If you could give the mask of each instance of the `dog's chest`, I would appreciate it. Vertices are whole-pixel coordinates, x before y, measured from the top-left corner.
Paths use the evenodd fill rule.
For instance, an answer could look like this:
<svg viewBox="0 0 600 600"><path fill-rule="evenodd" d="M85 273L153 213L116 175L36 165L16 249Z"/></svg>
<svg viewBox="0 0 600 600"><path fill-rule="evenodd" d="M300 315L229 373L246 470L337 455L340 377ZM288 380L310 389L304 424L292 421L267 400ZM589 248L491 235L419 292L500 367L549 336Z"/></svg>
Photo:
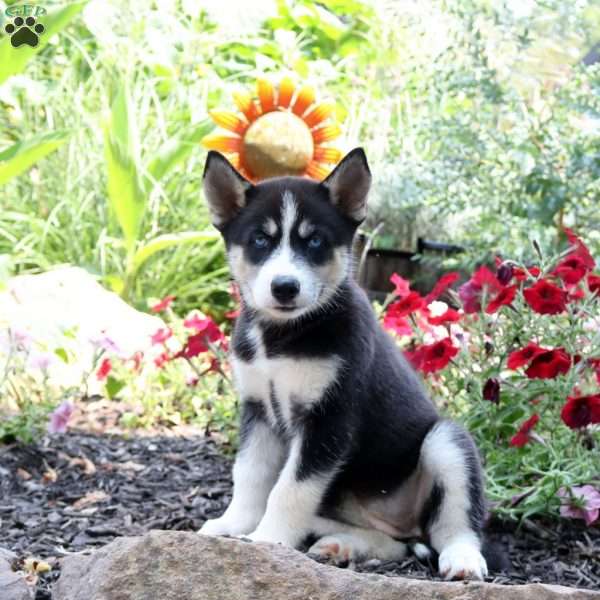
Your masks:
<svg viewBox="0 0 600 600"><path fill-rule="evenodd" d="M311 358L287 356L268 357L260 329L254 326L245 334L252 349L251 356L240 357L235 351L232 355L232 368L236 386L242 400L262 401L267 417L273 426L289 430L297 419L313 404L320 401L329 387L335 384L341 360L336 356L321 358Z"/></svg>

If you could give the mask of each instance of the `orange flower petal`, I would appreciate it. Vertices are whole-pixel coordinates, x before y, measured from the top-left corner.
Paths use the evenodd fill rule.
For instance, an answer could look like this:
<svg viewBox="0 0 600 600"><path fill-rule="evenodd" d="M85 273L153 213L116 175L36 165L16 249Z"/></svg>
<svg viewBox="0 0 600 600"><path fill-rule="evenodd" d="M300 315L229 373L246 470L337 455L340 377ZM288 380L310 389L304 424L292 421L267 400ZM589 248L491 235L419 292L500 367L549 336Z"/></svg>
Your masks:
<svg viewBox="0 0 600 600"><path fill-rule="evenodd" d="M310 129L311 128L319 124L333 114L335 108L333 104L329 103L320 103L307 114L302 118Z"/></svg>
<svg viewBox="0 0 600 600"><path fill-rule="evenodd" d="M292 108L292 110L296 115L301 116L305 112L309 105L313 103L315 99L315 93L313 88L309 86L304 86L299 92Z"/></svg>
<svg viewBox="0 0 600 600"><path fill-rule="evenodd" d="M239 117L235 113L225 110L211 110L209 113L214 122L221 127L241 135L244 133L248 126L247 122Z"/></svg>
<svg viewBox="0 0 600 600"><path fill-rule="evenodd" d="M321 162L330 163L338 163L341 159L342 153L339 149L330 147L318 146L314 148L313 160Z"/></svg>
<svg viewBox="0 0 600 600"><path fill-rule="evenodd" d="M314 179L318 180L322 180L326 178L330 171L325 167L319 164L313 160L308 165L305 172L308 176Z"/></svg>
<svg viewBox="0 0 600 600"><path fill-rule="evenodd" d="M273 111L275 107L274 94L274 89L272 83L268 80L260 78L261 79L257 79L257 91L263 114L269 112Z"/></svg>
<svg viewBox="0 0 600 600"><path fill-rule="evenodd" d="M290 77L284 77L281 81L279 85L279 94L278 103L279 107L285 108L289 107L291 99L293 95L295 88L293 81Z"/></svg>
<svg viewBox="0 0 600 600"><path fill-rule="evenodd" d="M243 113L250 123L251 123L261 114L251 95L245 91L237 91L233 93L233 98L240 111Z"/></svg>
<svg viewBox="0 0 600 600"><path fill-rule="evenodd" d="M341 129L337 123L328 125L312 131L313 139L315 144L317 144L337 138L341 133Z"/></svg>
<svg viewBox="0 0 600 600"><path fill-rule="evenodd" d="M215 134L209 134L203 138L201 142L205 148L228 153L239 152L242 146L242 139L238 137L227 136Z"/></svg>
<svg viewBox="0 0 600 600"><path fill-rule="evenodd" d="M239 169L240 167L241 162L240 155L237 153L226 154L227 159L234 168Z"/></svg>

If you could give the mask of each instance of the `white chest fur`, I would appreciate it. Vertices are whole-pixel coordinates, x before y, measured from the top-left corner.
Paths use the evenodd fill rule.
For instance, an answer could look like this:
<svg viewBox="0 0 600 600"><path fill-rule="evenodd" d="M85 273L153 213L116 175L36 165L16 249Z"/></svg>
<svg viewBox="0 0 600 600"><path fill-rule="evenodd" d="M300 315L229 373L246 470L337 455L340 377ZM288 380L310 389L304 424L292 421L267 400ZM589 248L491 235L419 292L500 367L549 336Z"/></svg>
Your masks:
<svg viewBox="0 0 600 600"><path fill-rule="evenodd" d="M254 355L251 361L243 361L234 355L232 357L232 367L236 386L242 400L250 398L263 403L270 421L279 426L282 419L285 426L289 426L297 409L306 408L322 399L327 388L335 382L340 364L339 357L315 358L267 357L260 330L254 326L248 334L254 348Z"/></svg>

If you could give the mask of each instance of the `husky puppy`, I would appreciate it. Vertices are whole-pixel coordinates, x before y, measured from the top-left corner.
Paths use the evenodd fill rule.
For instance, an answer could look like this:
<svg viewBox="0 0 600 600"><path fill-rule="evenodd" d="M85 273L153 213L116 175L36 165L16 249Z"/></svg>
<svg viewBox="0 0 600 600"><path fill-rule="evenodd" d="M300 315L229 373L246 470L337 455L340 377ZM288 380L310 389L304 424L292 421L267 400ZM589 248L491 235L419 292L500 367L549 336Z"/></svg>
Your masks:
<svg viewBox="0 0 600 600"><path fill-rule="evenodd" d="M481 532L484 516L483 486L479 456L471 437L459 425L441 419L419 380L389 336L381 328L366 297L352 278L352 241L357 227L364 220L371 176L363 149L353 149L322 183L299 177L273 178L253 186L217 152L209 152L204 173L204 190L214 224L224 237L231 270L241 292L242 306L232 340L232 370L242 403L240 447L233 469L233 499L222 517L204 523L202 534L239 536L298 547L310 536L317 540L309 551L340 563L360 557L399 560L406 555L405 539L419 537L439 554L439 570L446 579L483 578L488 570L481 552Z"/></svg>

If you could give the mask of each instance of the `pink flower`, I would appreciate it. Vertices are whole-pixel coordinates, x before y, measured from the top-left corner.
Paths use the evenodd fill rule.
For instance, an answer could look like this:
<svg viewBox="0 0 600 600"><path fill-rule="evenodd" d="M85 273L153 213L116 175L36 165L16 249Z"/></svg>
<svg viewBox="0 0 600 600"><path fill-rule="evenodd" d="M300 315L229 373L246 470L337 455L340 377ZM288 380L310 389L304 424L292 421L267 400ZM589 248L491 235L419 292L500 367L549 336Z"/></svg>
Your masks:
<svg viewBox="0 0 600 600"><path fill-rule="evenodd" d="M431 292L425 297L425 303L428 304L436 300L454 283L460 278L460 274L457 272L451 272L442 276L435 285Z"/></svg>
<svg viewBox="0 0 600 600"><path fill-rule="evenodd" d="M588 527L598 520L600 513L600 491L588 484L583 486L573 486L569 488L560 488L556 494L562 499L560 510L561 516L576 519L583 519Z"/></svg>
<svg viewBox="0 0 600 600"><path fill-rule="evenodd" d="M157 312L161 312L167 309L175 299L175 296L171 295L168 295L156 304L151 307L151 311L156 313Z"/></svg>
<svg viewBox="0 0 600 600"><path fill-rule="evenodd" d="M534 427L539 421L539 415L533 414L530 418L525 421L520 427L518 432L512 437L509 443L511 446L520 448L526 445L531 439L531 435Z"/></svg>
<svg viewBox="0 0 600 600"><path fill-rule="evenodd" d="M48 432L52 434L57 433L66 433L68 422L74 410L74 405L67 401L64 401L51 413L49 422L47 428Z"/></svg>
<svg viewBox="0 0 600 600"><path fill-rule="evenodd" d="M171 328L159 328L151 337L151 341L153 345L160 344L164 344L173 334Z"/></svg>
<svg viewBox="0 0 600 600"><path fill-rule="evenodd" d="M391 283L395 284L394 294L401 298L407 296L410 292L410 285L409 281L403 278L395 272L390 278Z"/></svg>
<svg viewBox="0 0 600 600"><path fill-rule="evenodd" d="M403 316L399 316L395 312L387 310L385 316L384 315L383 326L386 330L394 331L398 335L404 335L409 336L413 333L409 322L407 318Z"/></svg>

